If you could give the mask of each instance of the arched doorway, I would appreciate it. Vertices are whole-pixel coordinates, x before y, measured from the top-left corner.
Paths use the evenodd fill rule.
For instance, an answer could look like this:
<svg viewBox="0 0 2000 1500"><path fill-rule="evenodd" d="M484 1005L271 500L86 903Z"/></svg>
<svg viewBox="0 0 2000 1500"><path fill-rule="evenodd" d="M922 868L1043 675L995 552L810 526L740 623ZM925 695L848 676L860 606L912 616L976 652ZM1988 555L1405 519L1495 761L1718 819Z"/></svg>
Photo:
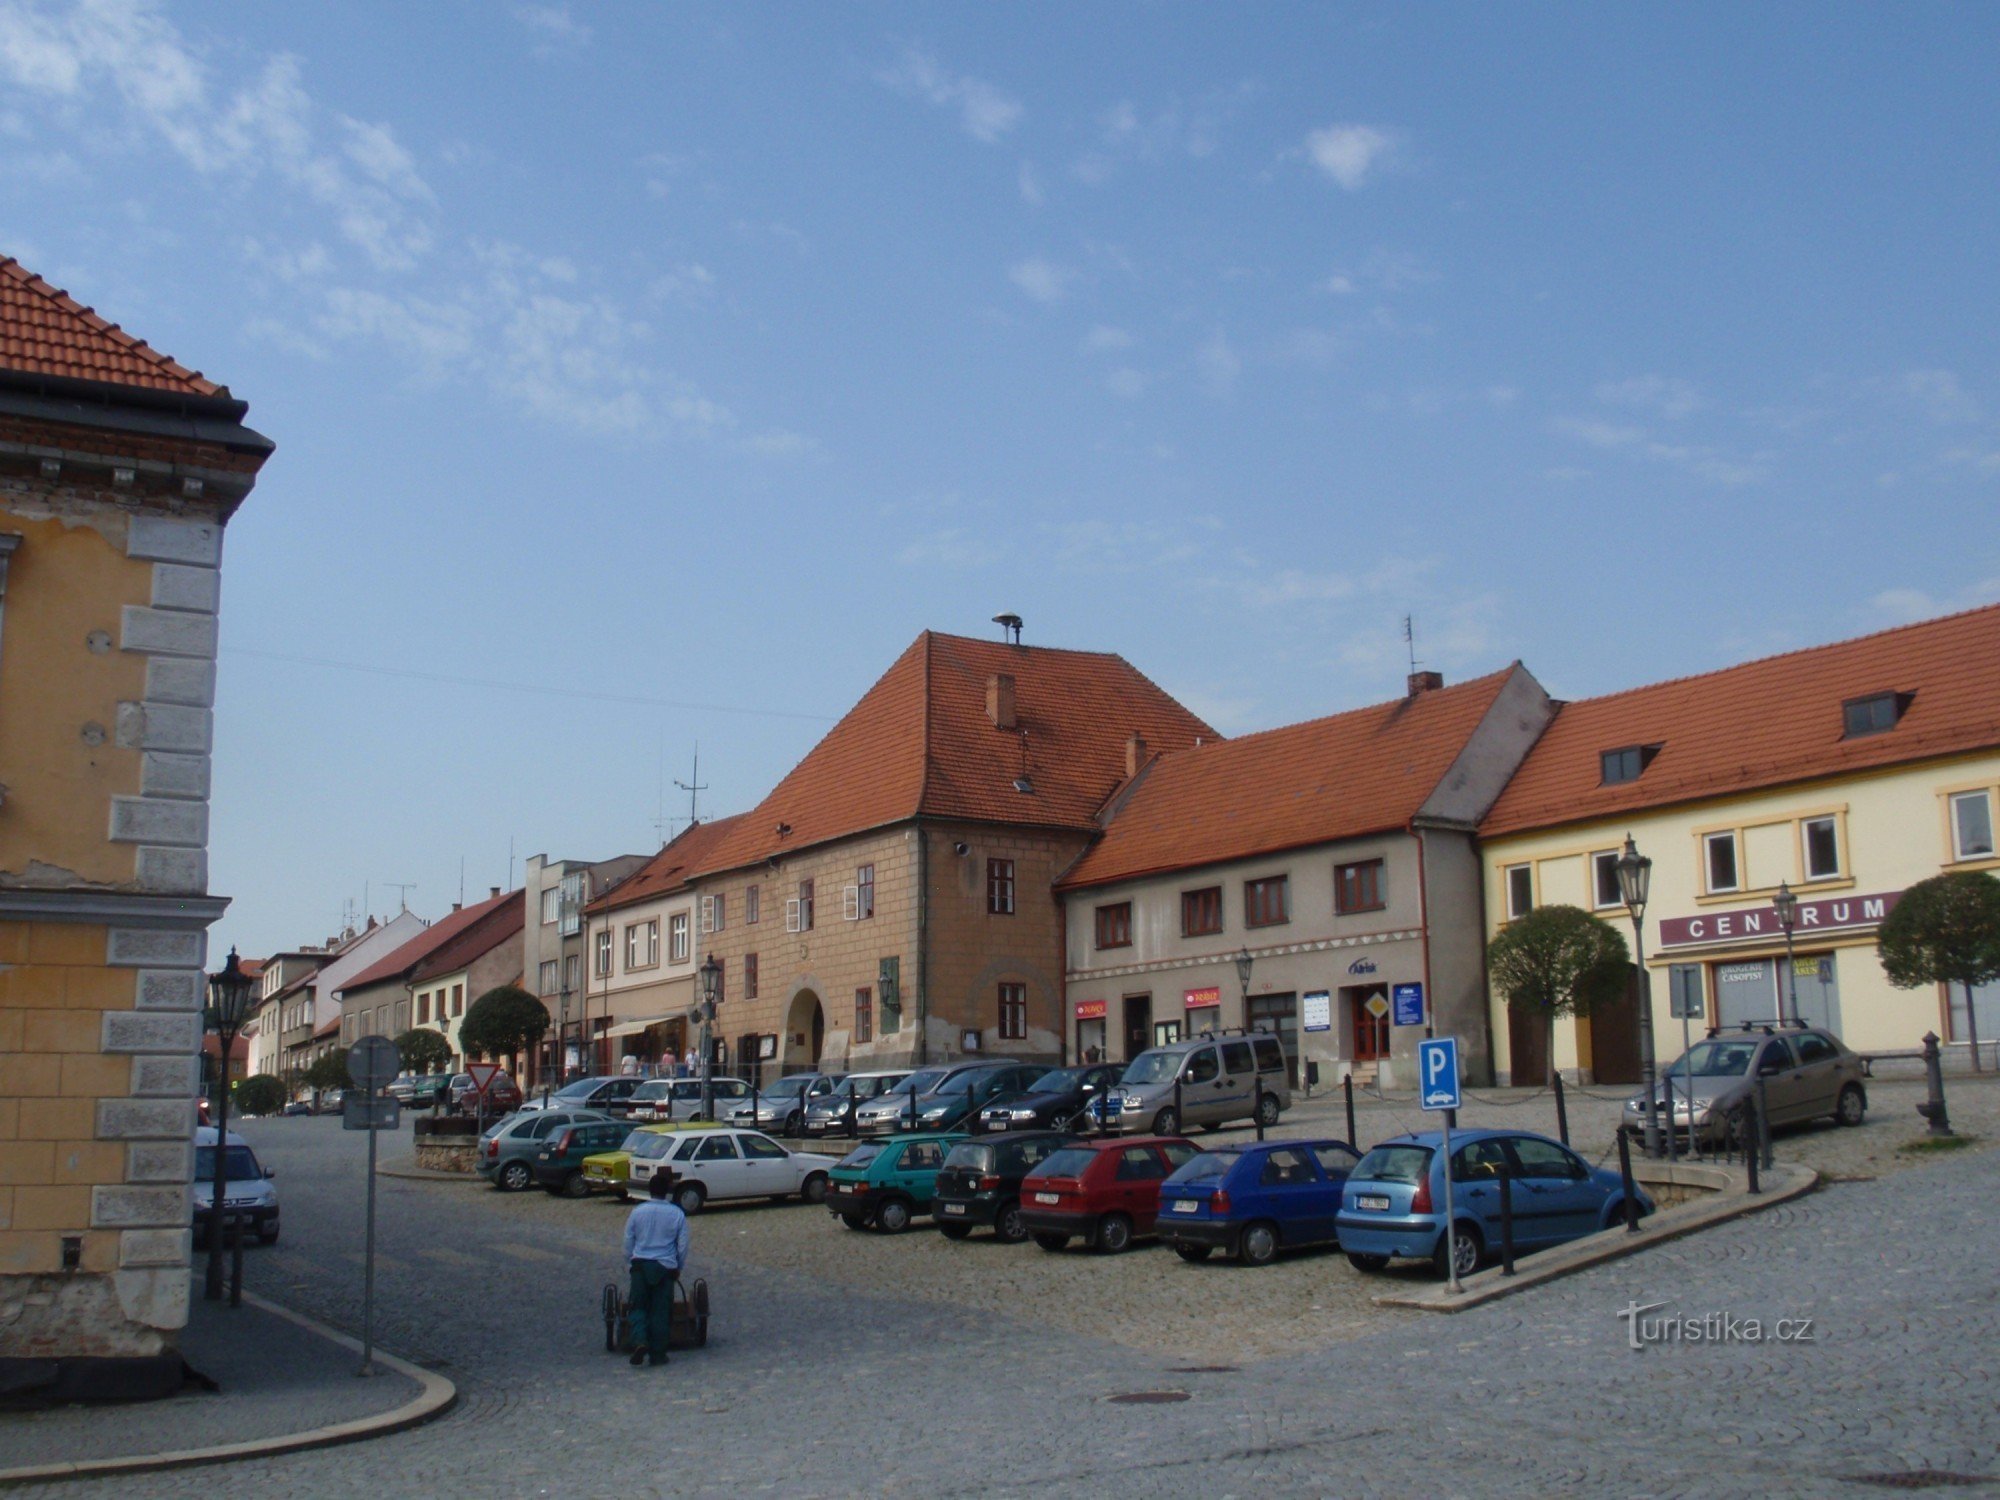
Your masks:
<svg viewBox="0 0 2000 1500"><path fill-rule="evenodd" d="M816 1069L823 1053L826 1027L825 1011L818 995L812 989L802 989L794 995L788 1009L783 1039L782 1064L784 1071L800 1071Z"/></svg>

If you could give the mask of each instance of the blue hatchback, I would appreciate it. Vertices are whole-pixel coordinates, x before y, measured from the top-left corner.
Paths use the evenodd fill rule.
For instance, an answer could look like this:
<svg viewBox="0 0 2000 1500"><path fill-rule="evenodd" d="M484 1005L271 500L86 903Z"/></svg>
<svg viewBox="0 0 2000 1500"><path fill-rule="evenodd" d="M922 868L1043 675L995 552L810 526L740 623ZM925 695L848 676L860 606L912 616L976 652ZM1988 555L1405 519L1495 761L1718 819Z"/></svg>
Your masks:
<svg viewBox="0 0 2000 1500"><path fill-rule="evenodd" d="M1174 1171L1161 1186L1156 1233L1185 1260L1201 1261L1219 1248L1249 1266L1269 1265L1280 1249L1337 1242L1342 1187L1359 1155L1342 1140L1289 1140L1235 1145L1199 1154Z"/></svg>
<svg viewBox="0 0 2000 1500"><path fill-rule="evenodd" d="M1451 1171L1456 1225L1450 1248L1460 1276L1469 1275L1487 1255L1497 1253L1501 1242L1500 1178L1510 1178L1514 1244L1525 1252L1599 1232L1622 1218L1624 1195L1620 1174L1591 1166L1560 1142L1527 1132L1464 1130L1454 1132ZM1440 1276L1446 1274L1445 1193L1441 1133L1421 1131L1375 1145L1351 1171L1344 1186L1337 1224L1340 1241L1354 1267L1364 1271L1379 1271L1394 1257L1431 1259ZM1653 1212L1653 1201L1640 1189L1636 1196L1641 1215Z"/></svg>

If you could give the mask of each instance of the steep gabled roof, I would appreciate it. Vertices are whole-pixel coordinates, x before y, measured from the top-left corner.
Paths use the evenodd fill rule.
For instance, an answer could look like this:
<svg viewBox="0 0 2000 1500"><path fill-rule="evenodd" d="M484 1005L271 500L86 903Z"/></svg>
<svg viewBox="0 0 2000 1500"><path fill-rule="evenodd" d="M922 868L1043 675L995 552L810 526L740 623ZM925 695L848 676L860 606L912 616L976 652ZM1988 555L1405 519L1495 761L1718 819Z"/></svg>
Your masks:
<svg viewBox="0 0 2000 1500"><path fill-rule="evenodd" d="M1480 826L1488 837L2000 746L2000 604L1563 706ZM1884 693L1900 695L1901 716L1892 729L1846 737L1843 704ZM1649 758L1637 779L1602 786L1602 752L1642 746Z"/></svg>
<svg viewBox="0 0 2000 1500"><path fill-rule="evenodd" d="M1474 681L1160 757L1118 807L1101 838L1057 884L1064 889L1097 886L1167 871L1248 858L1404 827L1420 811L1453 765L1517 667Z"/></svg>
<svg viewBox="0 0 2000 1500"><path fill-rule="evenodd" d="M473 962L523 930L525 924L526 902L524 890L489 900L485 914L455 933L412 968L408 977L412 983L466 968Z"/></svg>
<svg viewBox="0 0 2000 1500"><path fill-rule="evenodd" d="M8 257L0 256L0 369L191 396L228 398L228 391L130 335Z"/></svg>
<svg viewBox="0 0 2000 1500"><path fill-rule="evenodd" d="M687 888L693 872L746 815L739 814L690 825L636 870L585 906L587 915L619 909Z"/></svg>
<svg viewBox="0 0 2000 1500"><path fill-rule="evenodd" d="M903 653L861 700L718 845L695 874L727 870L917 816L1090 831L1102 802L1125 780L1125 741L1136 731L1155 750L1181 749L1217 736L1210 727L1116 654L1084 652L977 640L926 631ZM1001 729L988 717L988 680L1000 674L1013 678L1016 728Z"/></svg>
<svg viewBox="0 0 2000 1500"><path fill-rule="evenodd" d="M344 994L390 979L407 979L416 967L483 918L511 903L522 906L525 900L523 892L517 890L451 913L422 931L340 986L340 991Z"/></svg>

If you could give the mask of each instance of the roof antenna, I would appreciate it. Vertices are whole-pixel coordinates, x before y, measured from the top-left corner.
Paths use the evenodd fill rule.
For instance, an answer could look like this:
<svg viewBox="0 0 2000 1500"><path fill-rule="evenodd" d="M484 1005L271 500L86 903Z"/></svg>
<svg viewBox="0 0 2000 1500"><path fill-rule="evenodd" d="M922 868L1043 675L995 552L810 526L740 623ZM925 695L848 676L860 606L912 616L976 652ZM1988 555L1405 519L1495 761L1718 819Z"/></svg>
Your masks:
<svg viewBox="0 0 2000 1500"><path fill-rule="evenodd" d="M1003 613L992 617L994 623L1002 627L1002 639L1018 646L1021 642L1020 638L1024 620L1019 615L1011 613Z"/></svg>
<svg viewBox="0 0 2000 1500"><path fill-rule="evenodd" d="M697 796L699 791L708 789L706 785L699 783L698 776L699 758L697 741L694 751L692 777L691 782L683 782L676 779L674 783L676 787L689 793L690 797L690 807L689 826L692 827L697 821Z"/></svg>
<svg viewBox="0 0 2000 1500"><path fill-rule="evenodd" d="M416 888L417 882L390 882L386 881L382 884L398 891L401 911L408 911L407 894L408 890Z"/></svg>
<svg viewBox="0 0 2000 1500"><path fill-rule="evenodd" d="M1412 678L1416 675L1419 665L1414 649L1413 616L1406 614L1403 621L1402 633L1408 649L1409 671Z"/></svg>

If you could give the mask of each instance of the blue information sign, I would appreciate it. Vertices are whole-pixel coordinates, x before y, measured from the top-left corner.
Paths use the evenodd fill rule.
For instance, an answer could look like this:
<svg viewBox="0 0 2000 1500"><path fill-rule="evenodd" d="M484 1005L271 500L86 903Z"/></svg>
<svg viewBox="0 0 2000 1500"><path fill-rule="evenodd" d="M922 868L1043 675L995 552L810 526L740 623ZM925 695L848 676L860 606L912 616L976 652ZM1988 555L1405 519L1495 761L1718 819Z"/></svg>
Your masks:
<svg viewBox="0 0 2000 1500"><path fill-rule="evenodd" d="M1425 1111L1458 1110L1461 1106L1461 1094L1457 1038L1426 1039L1418 1043L1420 1106Z"/></svg>
<svg viewBox="0 0 2000 1500"><path fill-rule="evenodd" d="M1423 986L1420 982L1396 983L1392 988L1393 1024L1397 1026L1417 1026L1424 1024L1424 1007Z"/></svg>

